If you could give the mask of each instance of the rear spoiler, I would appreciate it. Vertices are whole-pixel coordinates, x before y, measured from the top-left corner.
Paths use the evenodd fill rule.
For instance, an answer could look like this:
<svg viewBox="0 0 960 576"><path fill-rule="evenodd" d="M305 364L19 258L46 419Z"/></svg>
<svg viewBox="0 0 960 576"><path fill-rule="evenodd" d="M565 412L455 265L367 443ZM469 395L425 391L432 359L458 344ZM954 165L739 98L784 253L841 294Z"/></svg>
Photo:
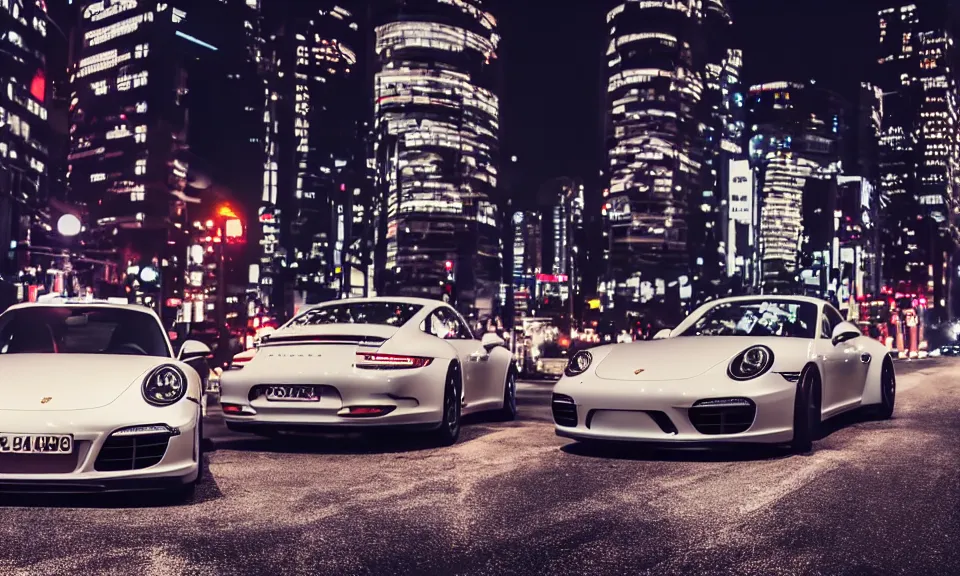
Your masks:
<svg viewBox="0 0 960 576"><path fill-rule="evenodd" d="M271 335L261 340L260 347L267 347L291 345L314 344L355 345L359 345L378 346L386 342L387 338L371 336L351 335L303 335L285 336Z"/></svg>

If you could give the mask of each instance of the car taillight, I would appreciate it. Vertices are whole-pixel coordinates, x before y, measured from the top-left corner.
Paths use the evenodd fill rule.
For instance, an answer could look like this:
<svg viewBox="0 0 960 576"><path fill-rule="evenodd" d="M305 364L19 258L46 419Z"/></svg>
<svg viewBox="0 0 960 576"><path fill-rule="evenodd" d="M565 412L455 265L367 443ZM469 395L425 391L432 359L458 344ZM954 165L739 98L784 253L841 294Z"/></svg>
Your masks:
<svg viewBox="0 0 960 576"><path fill-rule="evenodd" d="M357 353L356 362L356 367L363 369L408 369L425 367L432 362L431 358L371 353Z"/></svg>
<svg viewBox="0 0 960 576"><path fill-rule="evenodd" d="M239 370L243 368L245 364L250 362L254 357L244 357L242 358L234 358L231 362L227 367L227 370L233 371L234 370Z"/></svg>

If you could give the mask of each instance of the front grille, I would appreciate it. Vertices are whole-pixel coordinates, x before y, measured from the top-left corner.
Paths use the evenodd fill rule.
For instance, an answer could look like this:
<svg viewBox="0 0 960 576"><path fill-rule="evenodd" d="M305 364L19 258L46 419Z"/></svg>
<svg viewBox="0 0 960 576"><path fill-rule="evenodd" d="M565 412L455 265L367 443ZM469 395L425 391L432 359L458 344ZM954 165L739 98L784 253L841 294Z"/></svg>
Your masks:
<svg viewBox="0 0 960 576"><path fill-rule="evenodd" d="M111 435L104 444L99 453L95 462L95 469L102 472L144 469L158 464L162 459L167 449L171 433L167 432L159 432L146 434L123 436Z"/></svg>
<svg viewBox="0 0 960 576"><path fill-rule="evenodd" d="M756 406L751 400L743 398L722 398L697 401L689 411L689 417L692 424L699 433L706 435L737 434L747 431L753 424L756 414Z"/></svg>
<svg viewBox="0 0 960 576"><path fill-rule="evenodd" d="M557 425L568 427L576 427L578 423L578 418L577 409L574 399L568 396L558 394L554 394L552 400L552 410L554 419Z"/></svg>

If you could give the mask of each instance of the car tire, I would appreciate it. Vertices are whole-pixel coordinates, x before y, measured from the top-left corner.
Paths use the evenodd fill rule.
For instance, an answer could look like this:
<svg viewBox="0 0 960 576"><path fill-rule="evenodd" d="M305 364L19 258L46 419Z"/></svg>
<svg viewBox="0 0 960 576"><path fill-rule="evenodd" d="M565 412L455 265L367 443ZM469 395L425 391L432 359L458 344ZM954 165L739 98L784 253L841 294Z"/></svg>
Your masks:
<svg viewBox="0 0 960 576"><path fill-rule="evenodd" d="M508 371L504 386L503 407L497 412L497 420L502 421L512 421L516 419L517 413L517 373L511 366Z"/></svg>
<svg viewBox="0 0 960 576"><path fill-rule="evenodd" d="M431 432L432 443L437 446L449 446L455 444L459 437L461 420L461 399L462 381L459 365L452 363L448 371L444 385L444 392L442 412L443 416L439 427Z"/></svg>
<svg viewBox="0 0 960 576"><path fill-rule="evenodd" d="M809 366L803 371L796 393L793 421L793 430L794 436L790 445L791 451L797 454L805 454L812 451L812 443L818 437L821 421L822 387L819 372L815 367Z"/></svg>
<svg viewBox="0 0 960 576"><path fill-rule="evenodd" d="M881 390L881 403L875 408L875 414L878 419L885 420L892 418L895 406L896 398L896 375L893 363L889 358L885 358L881 370L881 380L880 384Z"/></svg>

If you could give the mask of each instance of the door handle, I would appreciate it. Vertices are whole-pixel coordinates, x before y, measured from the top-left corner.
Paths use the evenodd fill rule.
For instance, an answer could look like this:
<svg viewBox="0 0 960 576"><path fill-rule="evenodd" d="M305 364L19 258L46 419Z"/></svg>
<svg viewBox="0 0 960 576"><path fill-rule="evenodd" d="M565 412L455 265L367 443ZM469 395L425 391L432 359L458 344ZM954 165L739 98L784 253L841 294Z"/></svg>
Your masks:
<svg viewBox="0 0 960 576"><path fill-rule="evenodd" d="M489 360L490 356L488 353L474 353L469 356L470 361L479 362L485 362Z"/></svg>

